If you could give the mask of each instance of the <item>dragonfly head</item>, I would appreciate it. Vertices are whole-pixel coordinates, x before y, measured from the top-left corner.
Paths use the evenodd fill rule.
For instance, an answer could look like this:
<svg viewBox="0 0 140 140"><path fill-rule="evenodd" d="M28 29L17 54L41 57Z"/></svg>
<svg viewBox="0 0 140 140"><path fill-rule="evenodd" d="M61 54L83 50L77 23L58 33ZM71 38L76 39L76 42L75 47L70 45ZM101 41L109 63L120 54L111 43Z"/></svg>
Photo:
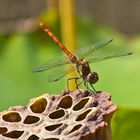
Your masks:
<svg viewBox="0 0 140 140"><path fill-rule="evenodd" d="M98 74L96 72L92 72L88 74L87 77L87 81L91 84L95 84L99 79Z"/></svg>

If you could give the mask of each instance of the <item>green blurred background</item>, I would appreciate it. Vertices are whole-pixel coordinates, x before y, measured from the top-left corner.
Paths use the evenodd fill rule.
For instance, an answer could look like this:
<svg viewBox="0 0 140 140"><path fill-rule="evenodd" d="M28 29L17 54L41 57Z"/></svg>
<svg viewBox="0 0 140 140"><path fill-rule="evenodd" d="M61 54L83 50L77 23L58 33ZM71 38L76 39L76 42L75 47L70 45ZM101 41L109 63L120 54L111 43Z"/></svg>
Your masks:
<svg viewBox="0 0 140 140"><path fill-rule="evenodd" d="M88 0L90 1L82 0L67 0L70 2L72 11L66 8L64 0L42 0L34 2L34 0L24 0L24 2L17 0L9 1L11 0L1 0L0 11L0 111L4 110L12 106L21 105L25 105L28 103L29 99L44 93L57 94L67 89L66 84L66 78L64 78L58 82L53 83L47 82L47 75L56 71L50 71L42 73L33 73L31 72L33 68L51 59L57 59L57 57L62 56L62 52L58 46L39 28L39 19L43 19L51 28L59 38L65 42L65 33L70 38L68 44L73 40L75 43L76 48L84 47L88 47L92 44L100 40L103 40L110 37L115 40L108 46L114 47L114 52L118 49L123 50L131 50L135 53L131 56L114 59L98 63L92 64L91 69L99 73L100 81L95 86L96 89L109 92L112 96L113 102L118 105L118 110L114 115L112 122L113 140L121 140L125 139L130 140L140 140L140 121L139 123L140 115L140 96L139 92L140 88L139 84L140 74L140 21L140 11L139 7L140 3L139 1L116 0L110 1L111 0L96 1ZM74 40L67 31L63 26L72 27ZM65 17L69 16L70 14L72 21L66 21ZM107 54L109 47L103 50Z"/></svg>

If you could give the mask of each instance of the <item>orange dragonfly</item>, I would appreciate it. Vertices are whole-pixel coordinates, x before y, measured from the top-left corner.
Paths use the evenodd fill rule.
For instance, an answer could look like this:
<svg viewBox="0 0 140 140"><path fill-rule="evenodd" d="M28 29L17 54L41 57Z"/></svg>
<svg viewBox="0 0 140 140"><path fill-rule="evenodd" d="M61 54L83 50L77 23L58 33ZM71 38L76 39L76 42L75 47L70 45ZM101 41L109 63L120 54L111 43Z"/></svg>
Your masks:
<svg viewBox="0 0 140 140"><path fill-rule="evenodd" d="M92 86L99 80L98 75L96 72L92 72L89 65L90 63L97 62L109 59L116 57L124 56L133 54L131 53L133 52L115 53L111 53L105 56L103 56L93 57L88 60L83 59L87 56L91 56L95 51L96 50L107 45L108 44L113 40L111 39L107 39L99 42L90 47L85 49L86 50L79 51L80 58L73 54L64 46L50 29L43 23L45 22L40 22L40 27L53 39L66 55L67 59L54 60L49 62L34 69L33 72L40 72L52 69L56 67L67 65L72 65L72 67L66 71L54 77L55 78L50 81L57 81L71 72L76 70L78 74L78 77L71 78L67 79L67 88L68 86L68 81L73 79L75 81L77 89L82 83L83 81L85 86L88 90L90 90L89 85L91 86L94 92L96 92L95 88ZM78 79L82 79L82 80L79 84L77 81Z"/></svg>

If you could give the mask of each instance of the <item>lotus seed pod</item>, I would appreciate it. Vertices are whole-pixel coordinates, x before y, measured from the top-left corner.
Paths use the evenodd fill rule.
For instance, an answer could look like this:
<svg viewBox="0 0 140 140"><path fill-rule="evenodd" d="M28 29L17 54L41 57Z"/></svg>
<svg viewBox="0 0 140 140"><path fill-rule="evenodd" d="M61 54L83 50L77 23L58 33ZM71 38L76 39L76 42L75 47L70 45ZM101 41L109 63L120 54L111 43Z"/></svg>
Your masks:
<svg viewBox="0 0 140 140"><path fill-rule="evenodd" d="M25 107L18 106L16 107L12 107L7 110L0 113L0 140L58 140L111 140L111 134L110 123L113 113L117 108L116 106L112 104L111 100L111 96L107 93L101 92L95 94L88 91L81 90L72 91L66 92L66 91L59 95L53 95L45 94L39 97L30 100L29 104Z"/></svg>

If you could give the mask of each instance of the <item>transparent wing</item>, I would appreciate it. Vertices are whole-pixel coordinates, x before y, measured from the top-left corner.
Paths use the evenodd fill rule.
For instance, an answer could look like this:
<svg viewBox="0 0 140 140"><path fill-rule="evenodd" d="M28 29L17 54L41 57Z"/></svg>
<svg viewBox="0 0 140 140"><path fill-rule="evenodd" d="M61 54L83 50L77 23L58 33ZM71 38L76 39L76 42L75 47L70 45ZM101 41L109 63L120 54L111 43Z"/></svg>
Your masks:
<svg viewBox="0 0 140 140"><path fill-rule="evenodd" d="M110 59L117 57L125 56L130 55L133 53L131 52L123 52L121 53L111 53L105 56L106 55L95 57L97 58L92 58L88 60L89 63L96 62L98 62Z"/></svg>
<svg viewBox="0 0 140 140"><path fill-rule="evenodd" d="M112 42L113 39L105 39L107 40L103 40L94 44L87 48L81 48L75 51L75 55L76 53L80 58L84 58L92 53L96 50L100 48L105 46L111 42Z"/></svg>
<svg viewBox="0 0 140 140"><path fill-rule="evenodd" d="M70 63L69 59L58 59L60 60L57 59L55 60L51 60L39 66L35 67L32 71L33 72L40 72L52 69L56 67L65 65L70 64Z"/></svg>
<svg viewBox="0 0 140 140"><path fill-rule="evenodd" d="M48 76L48 81L50 82L54 82L59 80L67 75L72 72L75 71L75 67L74 66L72 67L67 70L61 71L63 69L59 70L55 71L55 72Z"/></svg>

